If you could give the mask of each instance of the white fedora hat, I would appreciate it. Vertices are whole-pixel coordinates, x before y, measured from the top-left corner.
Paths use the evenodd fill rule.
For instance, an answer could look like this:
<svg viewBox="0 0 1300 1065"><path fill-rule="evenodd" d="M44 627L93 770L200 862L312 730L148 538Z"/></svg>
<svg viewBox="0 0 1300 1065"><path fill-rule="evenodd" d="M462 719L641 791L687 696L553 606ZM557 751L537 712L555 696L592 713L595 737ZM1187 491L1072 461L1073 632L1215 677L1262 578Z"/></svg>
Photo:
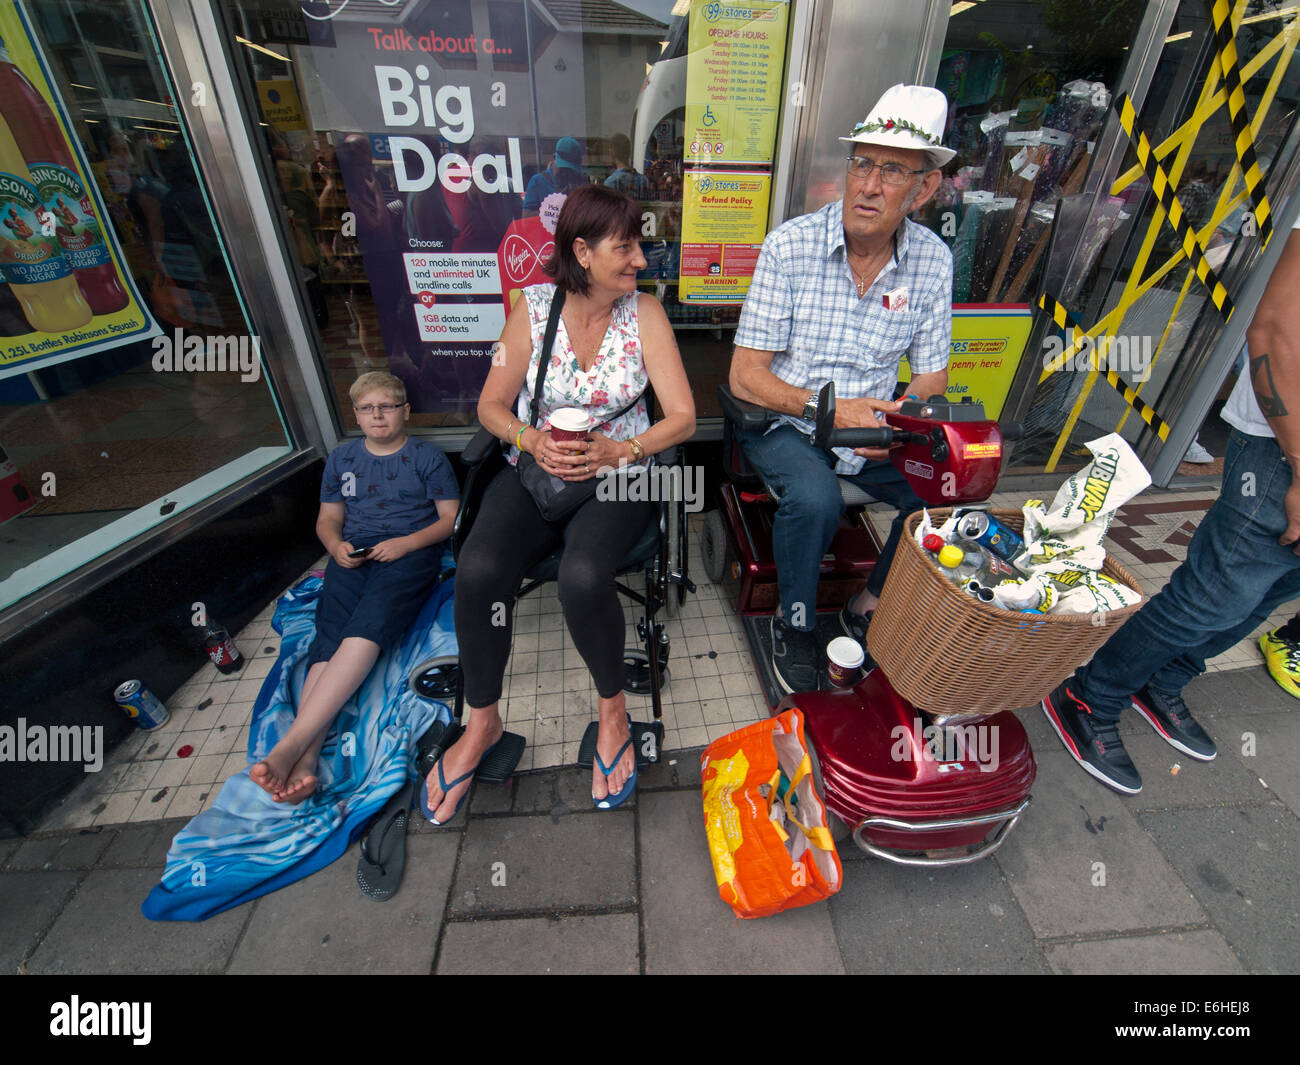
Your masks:
<svg viewBox="0 0 1300 1065"><path fill-rule="evenodd" d="M878 145L925 151L934 167L942 167L955 156L956 151L942 146L942 136L947 122L948 100L939 89L924 86L897 84L888 89L881 97L864 120L855 126L850 136L838 138L846 142Z"/></svg>

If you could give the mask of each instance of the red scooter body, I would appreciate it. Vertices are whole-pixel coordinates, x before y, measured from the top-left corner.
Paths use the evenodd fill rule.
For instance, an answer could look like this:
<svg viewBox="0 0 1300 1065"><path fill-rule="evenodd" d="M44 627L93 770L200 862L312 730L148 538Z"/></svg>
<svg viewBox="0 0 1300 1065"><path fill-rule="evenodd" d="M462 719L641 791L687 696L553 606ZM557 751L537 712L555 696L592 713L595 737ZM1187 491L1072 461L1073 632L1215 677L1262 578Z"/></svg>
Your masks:
<svg viewBox="0 0 1300 1065"><path fill-rule="evenodd" d="M996 422L984 419L982 405L935 403L907 401L899 412L887 414L884 419L896 432L908 434L902 446L894 449L890 455L891 462L907 479L918 496L931 506L951 506L985 500L991 495L996 485L1001 465L1003 435Z"/></svg>
<svg viewBox="0 0 1300 1065"><path fill-rule="evenodd" d="M855 840L866 851L902 864L945 865L971 862L996 850L1027 805L1037 767L1024 728L1011 711L945 728L935 727L892 687L882 671L876 668L852 688L787 696L774 713L796 704L806 715L806 736L814 750L820 775L819 788L829 808L853 831ZM921 854L953 848L977 848L965 854L928 856Z"/></svg>

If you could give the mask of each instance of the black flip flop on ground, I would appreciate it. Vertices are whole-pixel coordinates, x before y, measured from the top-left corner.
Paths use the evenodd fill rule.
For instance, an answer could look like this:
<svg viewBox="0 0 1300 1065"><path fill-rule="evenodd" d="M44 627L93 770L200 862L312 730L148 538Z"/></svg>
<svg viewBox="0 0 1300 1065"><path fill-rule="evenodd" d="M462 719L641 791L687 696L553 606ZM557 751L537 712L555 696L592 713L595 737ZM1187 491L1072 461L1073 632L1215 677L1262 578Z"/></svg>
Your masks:
<svg viewBox="0 0 1300 1065"><path fill-rule="evenodd" d="M357 877L361 893L377 901L387 901L396 893L400 885L405 866L407 823L418 782L408 779L375 817L361 843Z"/></svg>

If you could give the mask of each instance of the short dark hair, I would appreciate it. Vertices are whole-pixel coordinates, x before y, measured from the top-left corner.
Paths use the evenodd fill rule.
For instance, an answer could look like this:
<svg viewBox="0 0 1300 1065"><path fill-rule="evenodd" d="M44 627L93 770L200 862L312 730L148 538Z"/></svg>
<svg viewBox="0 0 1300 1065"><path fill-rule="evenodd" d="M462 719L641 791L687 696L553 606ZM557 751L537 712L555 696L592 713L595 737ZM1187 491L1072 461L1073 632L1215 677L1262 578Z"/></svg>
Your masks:
<svg viewBox="0 0 1300 1065"><path fill-rule="evenodd" d="M574 240L581 238L593 246L610 235L621 239L634 238L639 240L641 220L640 208L630 196L613 188L602 185L583 185L568 193L558 217L555 236L555 252L544 267L546 274L555 279L558 289L585 295L588 288L588 277L573 251Z"/></svg>

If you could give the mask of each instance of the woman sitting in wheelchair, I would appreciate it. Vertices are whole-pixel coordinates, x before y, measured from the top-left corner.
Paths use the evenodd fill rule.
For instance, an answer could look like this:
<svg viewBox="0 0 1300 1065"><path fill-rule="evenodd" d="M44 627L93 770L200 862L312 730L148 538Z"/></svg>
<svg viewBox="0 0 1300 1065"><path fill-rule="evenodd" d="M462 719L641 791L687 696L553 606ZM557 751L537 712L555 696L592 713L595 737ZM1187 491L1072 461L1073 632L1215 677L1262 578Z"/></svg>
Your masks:
<svg viewBox="0 0 1300 1065"><path fill-rule="evenodd" d="M656 515L653 502L596 489L602 469L634 466L693 435L695 423L693 398L667 316L655 298L637 292L637 272L646 265L639 244L641 212L631 197L605 186L583 186L569 193L557 220L554 255L545 269L556 282L527 287L511 311L477 407L480 424L510 447L508 464L489 484L457 562L455 617L468 718L464 734L448 749L426 781L432 823L445 825L460 808L477 766L505 730L498 706L510 651L515 597L527 571L563 545L557 590L573 641L591 673L598 696L599 731L591 794L598 809L619 806L635 788L636 764L624 694L624 619L615 584L615 572ZM554 438L550 416L565 407L590 416L589 440ZM652 426L646 396L647 378L666 416ZM544 367L540 396L535 395L539 367Z"/></svg>

